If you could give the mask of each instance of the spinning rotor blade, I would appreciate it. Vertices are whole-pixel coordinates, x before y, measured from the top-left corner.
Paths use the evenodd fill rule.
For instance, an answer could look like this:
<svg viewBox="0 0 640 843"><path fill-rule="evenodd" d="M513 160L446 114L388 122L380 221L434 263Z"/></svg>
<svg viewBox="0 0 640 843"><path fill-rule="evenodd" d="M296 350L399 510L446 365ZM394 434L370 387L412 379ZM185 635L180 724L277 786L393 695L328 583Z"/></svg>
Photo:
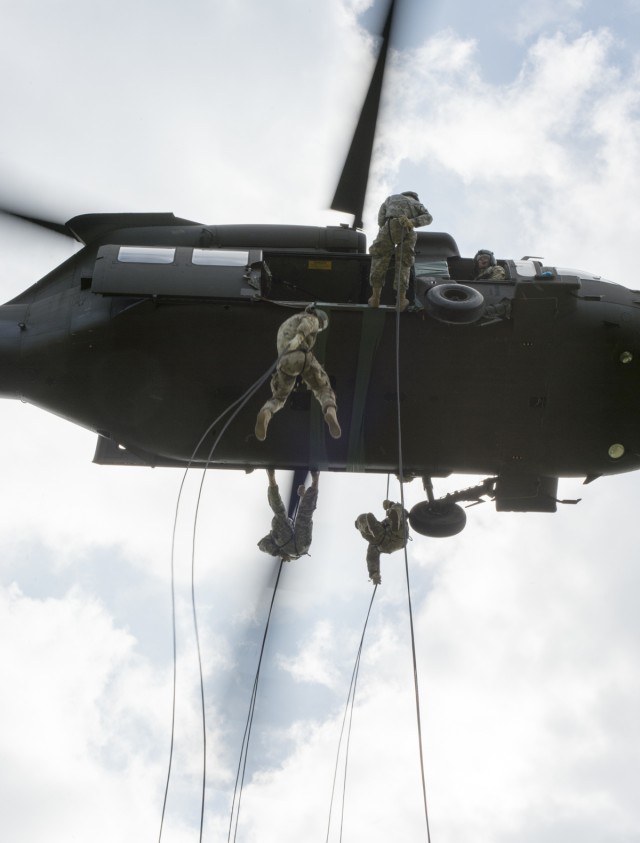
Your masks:
<svg viewBox="0 0 640 843"><path fill-rule="evenodd" d="M351 213L355 216L353 228L361 228L363 224L362 218L378 116L387 54L391 36L393 17L396 0L391 0L382 33L382 43L377 61L339 181L331 205L331 209Z"/></svg>
<svg viewBox="0 0 640 843"><path fill-rule="evenodd" d="M72 232L68 229L66 225L52 221L34 217L4 208L0 208L0 212L8 216L25 221L73 239L77 239Z"/></svg>

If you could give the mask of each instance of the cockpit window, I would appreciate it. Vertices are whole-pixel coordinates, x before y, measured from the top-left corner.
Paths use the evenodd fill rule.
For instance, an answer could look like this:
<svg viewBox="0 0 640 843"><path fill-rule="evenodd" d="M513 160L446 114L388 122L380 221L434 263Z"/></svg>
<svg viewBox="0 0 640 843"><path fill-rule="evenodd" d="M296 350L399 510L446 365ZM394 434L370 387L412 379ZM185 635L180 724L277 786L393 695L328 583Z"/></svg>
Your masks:
<svg viewBox="0 0 640 843"><path fill-rule="evenodd" d="M556 271L557 275L564 275L575 276L581 279L588 280L606 280L601 278L601 276L596 275L587 271L570 268L560 267L556 267Z"/></svg>
<svg viewBox="0 0 640 843"><path fill-rule="evenodd" d="M194 249L192 260L193 264L198 265L229 266L240 266L245 267L249 265L249 253L246 251L230 251L215 249Z"/></svg>
<svg viewBox="0 0 640 843"><path fill-rule="evenodd" d="M523 277L528 277L532 278L536 276L537 272L537 268L535 264L532 260L515 260L514 262L518 276Z"/></svg>
<svg viewBox="0 0 640 843"><path fill-rule="evenodd" d="M120 246L118 254L118 262L154 264L169 264L173 263L175 256L175 249L163 247L148 247Z"/></svg>

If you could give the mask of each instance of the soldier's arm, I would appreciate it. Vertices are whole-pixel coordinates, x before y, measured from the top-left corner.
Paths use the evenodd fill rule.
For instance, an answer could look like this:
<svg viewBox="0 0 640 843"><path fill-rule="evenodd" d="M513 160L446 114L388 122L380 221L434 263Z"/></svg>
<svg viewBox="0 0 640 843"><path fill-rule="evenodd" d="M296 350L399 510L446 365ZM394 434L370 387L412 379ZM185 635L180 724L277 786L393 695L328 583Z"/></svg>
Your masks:
<svg viewBox="0 0 640 843"><path fill-rule="evenodd" d="M418 211L417 215L412 218L413 228L419 228L428 225L433 221L433 217L423 205L421 205L415 210Z"/></svg>
<svg viewBox="0 0 640 843"><path fill-rule="evenodd" d="M295 350L303 346L309 346L311 337L317 332L319 324L317 318L311 314L302 319L299 324L295 335L290 342L288 346L289 350Z"/></svg>
<svg viewBox="0 0 640 843"><path fill-rule="evenodd" d="M378 226L381 227L385 224L387 215L387 205L386 201L379 207L378 218Z"/></svg>

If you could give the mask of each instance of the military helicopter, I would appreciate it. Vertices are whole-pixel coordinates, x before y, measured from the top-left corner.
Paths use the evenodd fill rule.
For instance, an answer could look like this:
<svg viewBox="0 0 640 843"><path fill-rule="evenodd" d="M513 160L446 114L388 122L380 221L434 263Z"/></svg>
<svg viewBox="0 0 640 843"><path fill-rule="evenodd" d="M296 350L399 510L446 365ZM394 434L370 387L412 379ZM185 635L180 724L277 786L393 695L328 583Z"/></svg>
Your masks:
<svg viewBox="0 0 640 843"><path fill-rule="evenodd" d="M360 227L396 1L392 0L386 17L379 57L331 207L354 215L353 226L207 225L163 213L89 214L75 217L63 225L10 209L5 212L77 239L84 248L0 309L0 394L32 403L98 433L95 462L109 465L193 466L249 470L269 466L305 472L309 467L333 471L398 472L397 405L401 407L404 477L422 477L427 499L411 510L411 527L427 536L450 536L462 530L467 516L458 503L492 497L499 511L555 512L559 477L595 478L640 468L638 413L640 294L594 275L545 265L539 258L499 259L506 275L502 281L474 281L474 258L462 256L452 235L441 232L419 232L411 310L397 319L390 278L379 310L367 307L369 258L365 236ZM202 433L254 384L274 357L276 328L293 311L314 302L328 313L330 322L316 348L336 391L343 436L337 441L327 439L318 408L299 390L271 426L265 443L252 435L256 413L269 392L266 381L238 413L211 453L211 439L221 432L221 421L204 441ZM432 480L455 473L486 475L479 485L435 499ZM233 366L220 362L231 345L235 348ZM396 342L399 346L401 378L396 377Z"/></svg>

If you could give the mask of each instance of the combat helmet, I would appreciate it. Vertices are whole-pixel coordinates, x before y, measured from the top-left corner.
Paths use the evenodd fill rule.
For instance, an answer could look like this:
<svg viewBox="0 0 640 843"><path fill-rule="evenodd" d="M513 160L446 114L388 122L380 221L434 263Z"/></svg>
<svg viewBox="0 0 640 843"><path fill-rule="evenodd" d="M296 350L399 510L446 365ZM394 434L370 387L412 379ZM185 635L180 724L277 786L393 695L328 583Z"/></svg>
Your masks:
<svg viewBox="0 0 640 843"><path fill-rule="evenodd" d="M496 261L495 256L493 252L487 249L481 249L477 251L477 252L474 258L474 264L478 265L477 264L478 258L484 255L489 257L489 266L496 266Z"/></svg>
<svg viewBox="0 0 640 843"><path fill-rule="evenodd" d="M316 308L317 307L313 304L306 306L305 311L317 317L319 322L319 331L322 331L326 329L329 321L327 313L324 310Z"/></svg>

